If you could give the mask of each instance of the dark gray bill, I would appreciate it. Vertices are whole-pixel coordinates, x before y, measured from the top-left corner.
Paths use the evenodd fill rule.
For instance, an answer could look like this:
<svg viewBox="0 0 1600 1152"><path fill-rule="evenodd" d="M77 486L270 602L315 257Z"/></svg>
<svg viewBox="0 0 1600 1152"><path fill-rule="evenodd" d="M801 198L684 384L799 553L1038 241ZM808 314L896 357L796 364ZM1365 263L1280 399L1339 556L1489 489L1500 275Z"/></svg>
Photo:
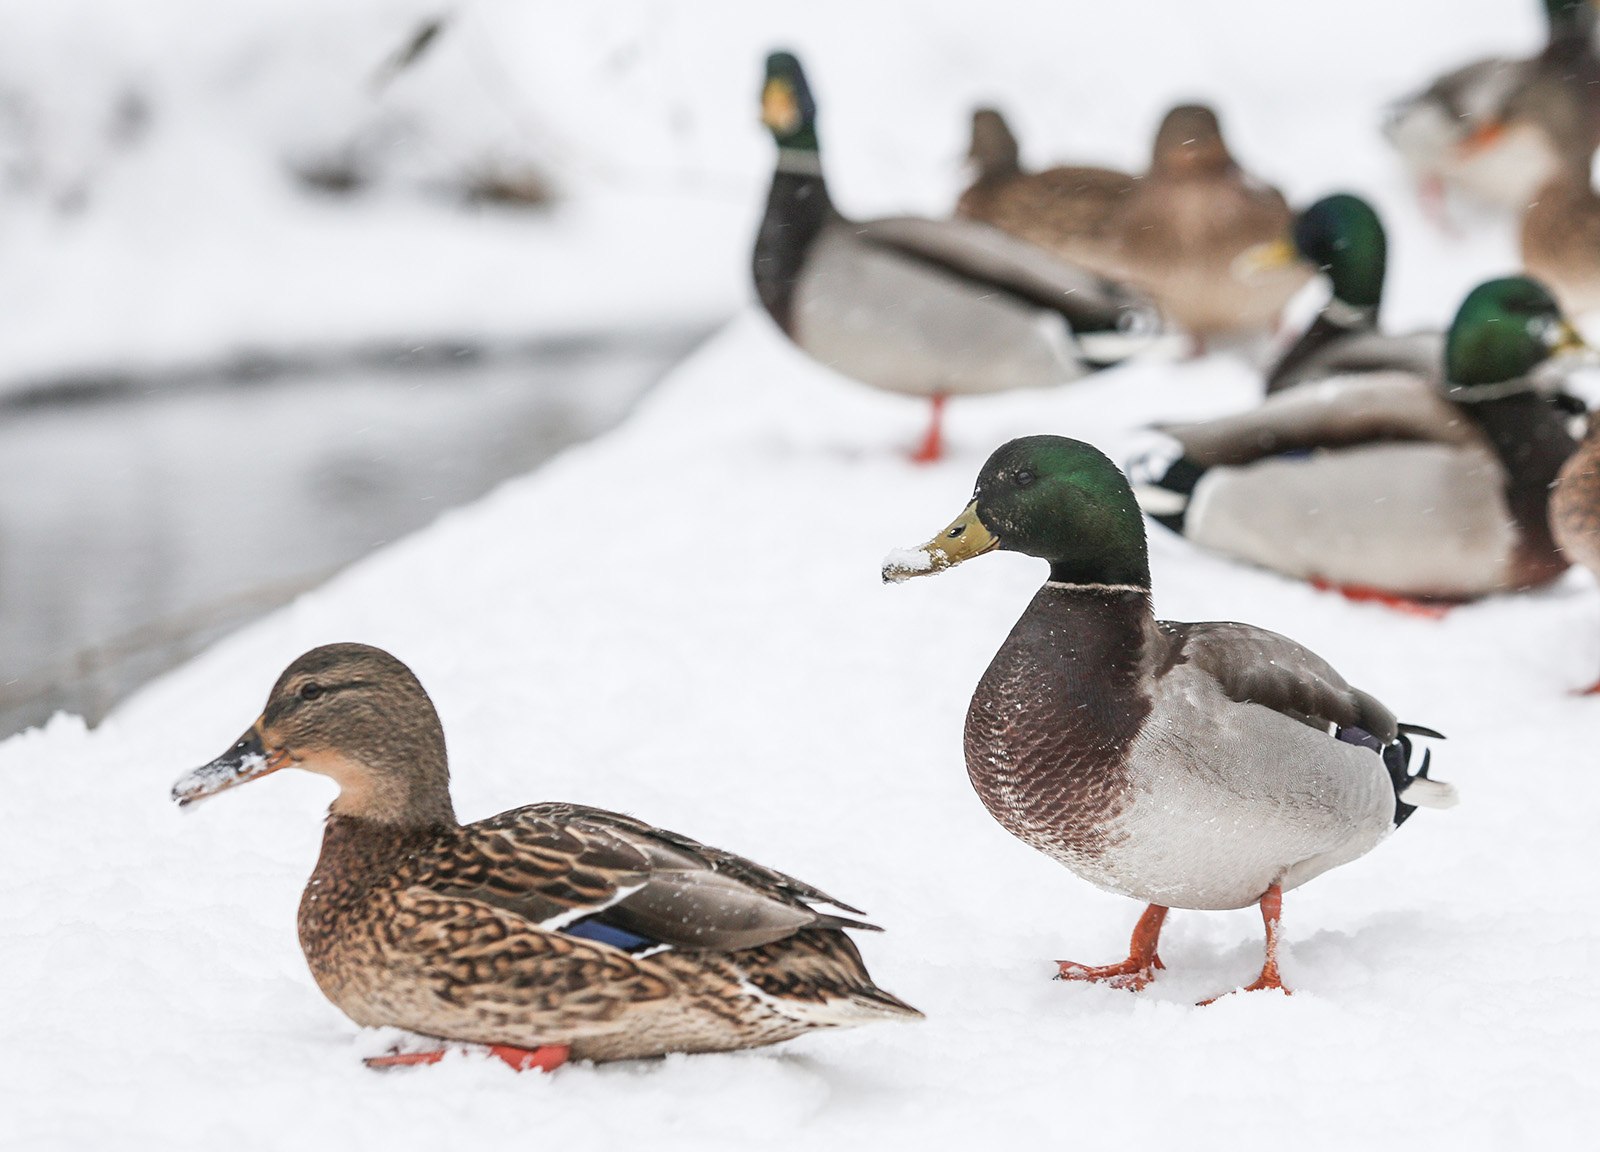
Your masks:
<svg viewBox="0 0 1600 1152"><path fill-rule="evenodd" d="M263 743L258 722L224 754L181 778L172 789L173 798L182 807L235 786L271 773L287 765L291 758L281 750L268 751Z"/></svg>

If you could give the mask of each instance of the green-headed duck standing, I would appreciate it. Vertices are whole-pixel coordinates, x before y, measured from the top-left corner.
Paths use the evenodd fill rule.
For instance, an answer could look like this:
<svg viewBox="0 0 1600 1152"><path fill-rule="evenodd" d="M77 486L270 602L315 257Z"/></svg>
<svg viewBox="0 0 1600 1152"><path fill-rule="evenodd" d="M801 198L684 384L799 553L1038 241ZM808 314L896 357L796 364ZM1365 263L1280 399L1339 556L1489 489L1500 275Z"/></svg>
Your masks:
<svg viewBox="0 0 1600 1152"><path fill-rule="evenodd" d="M964 743L968 775L985 807L1009 832L1101 888L1147 903L1126 960L1102 967L1061 961L1060 976L1143 987L1161 966L1157 948L1160 928L1169 908L1212 910L1260 905L1267 932L1266 961L1251 989L1282 988L1277 949L1282 894L1369 851L1419 807L1453 804L1453 790L1412 767L1411 733L1435 734L1399 723L1388 707L1346 681L1320 657L1281 635L1240 623L1177 623L1154 618L1143 520L1128 482L1112 462L1091 445L1057 436L1031 436L1004 444L984 465L966 511L922 548L892 555L883 570L887 581L938 572L998 548L1047 560L1049 577L1022 614L979 682L967 714Z"/></svg>
<svg viewBox="0 0 1600 1152"><path fill-rule="evenodd" d="M1133 463L1140 499L1151 516L1204 548L1362 597L1397 602L1459 601L1547 584L1568 566L1552 536L1548 511L1550 488L1576 444L1567 423L1580 404L1560 389L1547 360L1585 347L1548 292L1531 279L1512 277L1482 283L1466 297L1449 328L1442 373L1377 372L1339 378L1274 394L1250 412L1194 424L1162 426L1167 444Z"/></svg>
<svg viewBox="0 0 1600 1152"><path fill-rule="evenodd" d="M932 399L934 417L916 459L933 460L941 454L940 418L944 397L1060 384L1127 358L1151 346L1158 323L1153 309L1128 290L979 222L904 217L866 222L849 221L833 208L821 168L814 98L798 60L788 52L769 55L761 100L762 118L779 148L776 169L753 255L754 288L765 310L793 343L818 362L873 387Z"/></svg>
<svg viewBox="0 0 1600 1152"><path fill-rule="evenodd" d="M331 777L341 788L327 819L320 857L298 911L300 941L316 984L337 1007L360 1026L393 1026L440 1040L481 1044L515 1067L554 1068L569 1057L599 1061L755 1047L813 1031L921 1015L873 983L844 928L871 928L858 920L817 910L816 903L854 911L799 880L628 816L572 804L540 803L462 825L452 809L443 727L426 692L408 667L382 649L338 643L307 651L281 674L259 719L229 751L178 781L173 798L185 805L289 766ZM438 1047L371 1059L374 1066L433 1062L443 1053Z"/></svg>

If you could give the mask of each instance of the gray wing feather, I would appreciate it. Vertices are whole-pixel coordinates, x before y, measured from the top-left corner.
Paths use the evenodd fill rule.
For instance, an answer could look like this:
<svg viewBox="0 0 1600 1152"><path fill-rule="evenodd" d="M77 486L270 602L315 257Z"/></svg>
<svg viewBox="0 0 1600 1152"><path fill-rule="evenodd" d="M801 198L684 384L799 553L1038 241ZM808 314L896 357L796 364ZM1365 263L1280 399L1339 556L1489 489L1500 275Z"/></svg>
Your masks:
<svg viewBox="0 0 1600 1152"><path fill-rule="evenodd" d="M1208 674L1230 700L1254 703L1323 730L1330 725L1362 728L1386 743L1394 739L1398 731L1397 718L1377 699L1350 684L1320 656L1285 636L1253 626L1229 622L1175 623L1162 621L1160 627L1171 641L1168 669L1186 663Z"/></svg>

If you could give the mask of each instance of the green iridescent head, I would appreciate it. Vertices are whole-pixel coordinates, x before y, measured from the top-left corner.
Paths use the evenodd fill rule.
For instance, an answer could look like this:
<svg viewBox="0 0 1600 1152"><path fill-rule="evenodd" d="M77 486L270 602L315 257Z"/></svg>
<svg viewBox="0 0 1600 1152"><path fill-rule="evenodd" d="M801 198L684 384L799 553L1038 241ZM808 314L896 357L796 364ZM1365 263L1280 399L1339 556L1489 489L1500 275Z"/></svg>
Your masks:
<svg viewBox="0 0 1600 1152"><path fill-rule="evenodd" d="M1050 561L1052 580L1065 583L1150 586L1145 529L1138 504L1124 475L1109 458L1091 445L1065 437L1042 435L1011 440L996 451L980 471L971 502L959 518L921 548L897 554L884 566L884 579L893 581L940 571L992 550L1014 551Z"/></svg>
<svg viewBox="0 0 1600 1152"><path fill-rule="evenodd" d="M1446 345L1446 380L1452 391L1464 392L1521 379L1556 354L1585 349L1584 341L1563 316L1556 301L1540 283L1526 277L1517 276L1487 281L1472 290L1461 305L1449 329Z"/></svg>
<svg viewBox="0 0 1600 1152"><path fill-rule="evenodd" d="M779 51L768 55L761 99L762 119L780 148L816 152L818 145L815 129L815 105L801 65L794 53Z"/></svg>
<svg viewBox="0 0 1600 1152"><path fill-rule="evenodd" d="M1375 311L1381 303L1386 267L1386 235L1377 213L1365 200L1353 195L1340 193L1324 197L1300 213L1296 220L1293 233L1294 245L1301 257L1318 266L1329 277L1335 298L1354 307Z"/></svg>

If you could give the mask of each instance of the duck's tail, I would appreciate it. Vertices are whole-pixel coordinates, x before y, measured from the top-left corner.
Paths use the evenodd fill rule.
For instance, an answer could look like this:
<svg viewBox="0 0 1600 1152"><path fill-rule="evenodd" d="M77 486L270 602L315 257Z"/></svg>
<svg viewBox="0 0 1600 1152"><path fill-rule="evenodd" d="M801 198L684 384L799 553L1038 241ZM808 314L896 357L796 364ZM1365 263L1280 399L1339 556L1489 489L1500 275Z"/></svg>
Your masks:
<svg viewBox="0 0 1600 1152"><path fill-rule="evenodd" d="M1149 517L1175 533L1183 534L1186 516L1192 495L1206 469L1184 456L1181 445L1171 438L1163 437L1161 442L1151 446L1130 461L1125 470L1141 510Z"/></svg>
<svg viewBox="0 0 1600 1152"><path fill-rule="evenodd" d="M1459 795L1452 784L1430 779L1431 749L1423 749L1420 765L1412 773L1411 766L1415 753L1412 734L1443 740L1443 735L1425 727L1401 723L1395 740L1383 748L1382 756L1391 776L1396 796L1395 826L1399 826L1419 807L1443 809L1455 806Z"/></svg>

